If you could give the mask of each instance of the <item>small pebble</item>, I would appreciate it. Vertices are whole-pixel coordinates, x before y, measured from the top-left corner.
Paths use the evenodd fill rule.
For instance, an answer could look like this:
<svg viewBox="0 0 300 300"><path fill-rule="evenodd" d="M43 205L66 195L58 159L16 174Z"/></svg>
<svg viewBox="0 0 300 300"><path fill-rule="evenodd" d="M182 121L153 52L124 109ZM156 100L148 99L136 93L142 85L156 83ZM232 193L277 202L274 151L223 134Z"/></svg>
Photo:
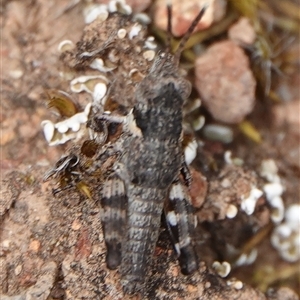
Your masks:
<svg viewBox="0 0 300 300"><path fill-rule="evenodd" d="M227 144L232 142L233 140L233 131L230 127L222 125L216 124L209 124L204 126L202 131L205 137L210 140L217 141Z"/></svg>
<svg viewBox="0 0 300 300"><path fill-rule="evenodd" d="M29 250L36 253L38 252L41 246L41 244L39 240L34 240L30 242L29 246Z"/></svg>
<svg viewBox="0 0 300 300"><path fill-rule="evenodd" d="M241 17L238 21L229 28L228 33L228 37L233 41L242 46L245 45L251 45L255 42L256 36L255 30L254 29L249 19L245 17Z"/></svg>
<svg viewBox="0 0 300 300"><path fill-rule="evenodd" d="M2 242L2 246L4 250L7 250L10 246L11 241L9 240L5 240Z"/></svg>
<svg viewBox="0 0 300 300"><path fill-rule="evenodd" d="M232 185L229 179L228 178L224 178L221 182L222 183L220 183L223 188L228 188L232 186Z"/></svg>
<svg viewBox="0 0 300 300"><path fill-rule="evenodd" d="M16 136L14 129L15 128L11 128L7 127L9 128L2 128L1 132L1 136L0 145L3 146L14 140Z"/></svg>
<svg viewBox="0 0 300 300"><path fill-rule="evenodd" d="M198 290L197 286L195 286L190 284L187 286L187 290L189 294L197 292Z"/></svg>
<svg viewBox="0 0 300 300"><path fill-rule="evenodd" d="M235 124L241 122L253 109L255 101L255 96L256 82L249 65L249 59L241 48L231 41L222 41L216 43L209 47L205 53L197 58L195 70L196 80L196 88L201 96L203 104L217 121L219 121L230 124Z"/></svg>
<svg viewBox="0 0 300 300"><path fill-rule="evenodd" d="M16 276L20 275L20 274L22 270L22 265L18 265L15 269L14 272Z"/></svg>
<svg viewBox="0 0 300 300"><path fill-rule="evenodd" d="M19 69L20 70L16 69L18 70L13 70L9 71L9 74L11 78L15 79L19 79L23 76L24 72L23 71Z"/></svg>
<svg viewBox="0 0 300 300"><path fill-rule="evenodd" d="M179 270L177 266L174 266L172 269L172 276L174 277L178 277L179 273Z"/></svg>
<svg viewBox="0 0 300 300"><path fill-rule="evenodd" d="M77 219L75 219L72 224L71 229L72 227L72 230L76 231L80 229L82 225L81 224L79 220Z"/></svg>

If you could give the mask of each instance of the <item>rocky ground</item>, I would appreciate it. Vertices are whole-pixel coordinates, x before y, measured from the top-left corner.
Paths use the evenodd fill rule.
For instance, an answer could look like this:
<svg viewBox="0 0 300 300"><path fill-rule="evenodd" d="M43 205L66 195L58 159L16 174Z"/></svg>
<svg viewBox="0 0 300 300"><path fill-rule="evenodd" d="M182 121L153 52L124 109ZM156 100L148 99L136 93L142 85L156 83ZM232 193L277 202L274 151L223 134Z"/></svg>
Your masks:
<svg viewBox="0 0 300 300"><path fill-rule="evenodd" d="M198 272L191 276L182 276L173 252L166 229L162 227L144 298L154 299L298 299L299 293L299 227L290 236L286 247L296 247L286 254L280 247L276 250L271 242L281 226L297 223L297 216L289 218L288 212L295 214L299 200L300 159L299 154L300 129L299 60L299 40L288 45L288 59L290 63L285 74L272 81L272 88L267 97L256 91L261 88L249 61L249 53L235 40L240 36L234 27L228 36L223 33L205 44L205 49L191 48L184 53L184 67L194 86L189 106L198 107L187 115L186 122L194 130L187 130L187 142L191 134L196 139L198 146L197 156L192 165L193 183L191 189L192 202L197 210L198 224L195 240L201 262ZM26 0L22 1L1 1L2 40L1 45L1 196L0 211L1 233L0 257L1 299L126 299L122 292L118 271L109 271L105 264L105 248L100 220L101 208L94 198L73 188L53 196L52 191L56 186L54 181L43 182L44 175L70 147L68 143L50 147L43 134L42 120L60 121L60 117L48 109L47 90L61 90L70 93L70 80L79 75L95 75L98 71L85 71L90 61L73 60L72 52L79 54L111 34L108 24L100 36L95 36L96 22L86 26L87 3L83 1L58 1ZM135 81L148 71L152 54L151 49L138 56L124 55L119 58L116 83L112 87L110 109L117 106L120 111L130 108ZM135 13L147 9L148 15L158 16L151 31L162 38L166 22L164 2L130 1ZM235 23L239 17L232 18L225 13L226 1L213 1L212 10L197 30L209 29L212 23L224 20ZM179 1L174 1L174 26L176 36L185 31L192 17L189 12L178 21ZM80 41L76 48L64 55L56 49L62 40ZM129 72L139 66L133 81L127 84L125 93L123 84L118 85L125 71ZM79 107L83 108L91 97L87 92L74 95ZM145 25L141 30L140 42L144 43L147 30ZM230 263L231 272L227 274L224 262ZM205 116L205 125L200 129L201 116ZM122 26L127 29L133 24L124 22ZM126 47L126 37L118 47ZM120 19L116 19L113 26L119 26ZM196 104L200 94L202 106ZM118 97L121 88L123 97Z"/></svg>

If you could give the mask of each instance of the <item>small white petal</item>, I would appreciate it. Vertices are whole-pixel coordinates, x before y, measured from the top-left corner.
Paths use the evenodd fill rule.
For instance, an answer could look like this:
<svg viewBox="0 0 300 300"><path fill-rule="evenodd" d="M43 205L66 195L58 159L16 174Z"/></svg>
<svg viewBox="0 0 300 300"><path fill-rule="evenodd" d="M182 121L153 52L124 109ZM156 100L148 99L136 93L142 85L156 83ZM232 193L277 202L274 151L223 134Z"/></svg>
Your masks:
<svg viewBox="0 0 300 300"><path fill-rule="evenodd" d="M88 116L90 113L90 112L92 105L91 103L88 103L85 108L84 110L84 114L88 117Z"/></svg>
<svg viewBox="0 0 300 300"><path fill-rule="evenodd" d="M65 40L61 42L60 42L58 46L58 51L62 53L63 52L68 50L72 50L75 46L75 44L70 40Z"/></svg>
<svg viewBox="0 0 300 300"><path fill-rule="evenodd" d="M269 202L272 208L271 217L271 218L274 223L279 223L283 220L284 216L284 212L285 210L283 201L281 197L275 196Z"/></svg>
<svg viewBox="0 0 300 300"><path fill-rule="evenodd" d="M49 120L46 120L42 121L41 125L42 125L45 138L48 143L52 140L54 134L55 128L54 124L50 121Z"/></svg>
<svg viewBox="0 0 300 300"><path fill-rule="evenodd" d="M154 59L155 55L155 51L151 50L148 50L144 52L143 55L143 56L146 60L151 61Z"/></svg>
<svg viewBox="0 0 300 300"><path fill-rule="evenodd" d="M235 206L236 205L230 204L227 209L226 212L226 217L230 219L234 218L237 215L238 211L237 207Z"/></svg>
<svg viewBox="0 0 300 300"><path fill-rule="evenodd" d="M83 112L81 113L79 113L74 116L74 122L79 124L83 124L86 123L88 119L87 115Z"/></svg>
<svg viewBox="0 0 300 300"><path fill-rule="evenodd" d="M66 121L60 122L55 124L55 126L58 132L62 133L66 133L69 129L68 122L65 122L69 120L66 120Z"/></svg>
<svg viewBox="0 0 300 300"><path fill-rule="evenodd" d="M263 189L266 194L267 199L272 206L272 199L276 197L281 196L284 190L284 189L281 183L275 182L273 183L269 183L264 185Z"/></svg>
<svg viewBox="0 0 300 300"><path fill-rule="evenodd" d="M149 25L151 23L151 19L150 18L146 13L138 13L133 16L133 20L134 22L138 22L143 24L145 25Z"/></svg>
<svg viewBox="0 0 300 300"><path fill-rule="evenodd" d="M98 58L94 59L92 63L90 65L91 68L94 69L99 70L99 71L104 73L109 72L115 69L117 67L106 67L104 64L103 60L101 58Z"/></svg>
<svg viewBox="0 0 300 300"><path fill-rule="evenodd" d="M84 91L85 91L92 94L93 92L86 84L90 81L95 81L96 83L98 78L100 82L108 83L108 79L104 76L100 75L91 75L89 76L80 76L74 79L70 82L70 89L74 92L78 93Z"/></svg>
<svg viewBox="0 0 300 300"><path fill-rule="evenodd" d="M128 15L130 15L132 13L132 9L129 5L125 5L124 8L124 13Z"/></svg>
<svg viewBox="0 0 300 300"><path fill-rule="evenodd" d="M239 290L243 288L243 283L235 278L233 278L229 280L228 279L227 284L228 286L232 286L234 289Z"/></svg>
<svg viewBox="0 0 300 300"><path fill-rule="evenodd" d="M196 140L192 140L192 141L188 143L184 149L184 151L185 161L187 165L190 165L195 158L197 154L197 148L198 146Z"/></svg>
<svg viewBox="0 0 300 300"><path fill-rule="evenodd" d="M298 251L293 251L296 249L287 249L289 250L285 250L281 252L280 253L281 257L288 262L293 263L298 261L299 259L299 253L296 252Z"/></svg>
<svg viewBox="0 0 300 300"><path fill-rule="evenodd" d="M107 85L104 83L97 83L94 88L93 95L93 100L96 102L100 102L100 101L105 95L107 91Z"/></svg>
<svg viewBox="0 0 300 300"><path fill-rule="evenodd" d="M292 229L287 225L289 224L283 223L276 227L275 231L274 229L274 234L278 235L279 236L284 239L289 237L292 233Z"/></svg>
<svg viewBox="0 0 300 300"><path fill-rule="evenodd" d="M256 248L253 248L250 253L246 254L247 253L243 253L239 256L234 265L236 266L249 265L253 263L256 260L258 252Z"/></svg>
<svg viewBox="0 0 300 300"><path fill-rule="evenodd" d="M108 6L108 11L112 13L112 12L116 12L117 10L117 5L116 1L109 1Z"/></svg>
<svg viewBox="0 0 300 300"><path fill-rule="evenodd" d="M255 260L256 260L258 252L256 248L253 248L249 254L248 253L247 264L248 265L252 264Z"/></svg>
<svg viewBox="0 0 300 300"><path fill-rule="evenodd" d="M277 165L273 159L266 159L261 162L260 173L260 175L270 182L278 182L280 181L278 175L277 176L278 170Z"/></svg>
<svg viewBox="0 0 300 300"><path fill-rule="evenodd" d="M193 129L196 131L198 131L204 126L205 122L205 117L201 115L202 116L200 116L196 119L194 120L192 126L193 124Z"/></svg>
<svg viewBox="0 0 300 300"><path fill-rule="evenodd" d="M121 0L113 0L108 3L108 8L109 12L114 13L112 12L117 12L117 11L124 14L129 15L132 13L132 8L128 5L127 5L125 1Z"/></svg>
<svg viewBox="0 0 300 300"><path fill-rule="evenodd" d="M151 36L146 39L144 47L147 48L151 50L155 50L157 47L157 45L155 41L154 37Z"/></svg>
<svg viewBox="0 0 300 300"><path fill-rule="evenodd" d="M251 197L258 199L263 195L263 192L260 190L256 188L252 188L251 192L250 193Z"/></svg>
<svg viewBox="0 0 300 300"><path fill-rule="evenodd" d="M227 277L231 270L231 265L227 262L225 261L221 263L217 261L215 261L212 265L212 266L216 271L220 277L224 278Z"/></svg>
<svg viewBox="0 0 300 300"><path fill-rule="evenodd" d="M86 7L83 12L84 14L85 23L88 24L92 23L94 20L98 19L101 21L105 21L108 17L109 13L107 9L107 5L101 4L93 4Z"/></svg>
<svg viewBox="0 0 300 300"><path fill-rule="evenodd" d="M141 25L137 23L131 28L131 29L128 35L129 39L131 39L131 40L136 36L137 36L142 29L142 25Z"/></svg>
<svg viewBox="0 0 300 300"><path fill-rule="evenodd" d="M262 196L263 192L260 190L256 188L252 188L250 192L250 194L248 198L244 199L242 199L241 205L241 209L245 211L246 213L246 214L250 215L254 212L256 203L258 199Z"/></svg>
<svg viewBox="0 0 300 300"><path fill-rule="evenodd" d="M258 199L248 198L243 201L242 201L241 205L241 209L246 212L247 215L249 215L253 214L257 200Z"/></svg>
<svg viewBox="0 0 300 300"><path fill-rule="evenodd" d="M300 227L300 205L298 204L291 204L287 209L285 213L285 220L288 225L295 230L299 229Z"/></svg>
<svg viewBox="0 0 300 300"><path fill-rule="evenodd" d="M185 104L184 109L184 115L186 115L193 112L198 109L201 105L201 101L198 97L197 99L192 100L194 101L189 101Z"/></svg>
<svg viewBox="0 0 300 300"><path fill-rule="evenodd" d="M71 129L74 133L75 132L79 131L80 127L80 123L73 123Z"/></svg>
<svg viewBox="0 0 300 300"><path fill-rule="evenodd" d="M226 150L228 151L225 151L224 156L224 160L226 163L227 164L232 164L232 152L230 150Z"/></svg>
<svg viewBox="0 0 300 300"><path fill-rule="evenodd" d="M241 266L246 264L247 259L247 255L244 253L242 253L235 262L234 265L237 266Z"/></svg>
<svg viewBox="0 0 300 300"><path fill-rule="evenodd" d="M122 28L118 30L117 35L119 39L123 39L126 35L127 33L126 29Z"/></svg>

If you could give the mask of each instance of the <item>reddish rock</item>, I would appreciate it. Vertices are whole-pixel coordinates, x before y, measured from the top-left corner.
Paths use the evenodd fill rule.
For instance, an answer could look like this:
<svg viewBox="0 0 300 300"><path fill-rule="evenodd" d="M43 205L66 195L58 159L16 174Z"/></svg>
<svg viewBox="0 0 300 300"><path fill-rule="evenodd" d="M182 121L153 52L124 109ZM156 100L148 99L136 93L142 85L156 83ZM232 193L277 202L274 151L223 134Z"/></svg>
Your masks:
<svg viewBox="0 0 300 300"><path fill-rule="evenodd" d="M29 251L31 251L35 253L39 252L40 248L41 248L41 244L39 240L32 240L29 245Z"/></svg>
<svg viewBox="0 0 300 300"><path fill-rule="evenodd" d="M204 15L195 30L195 32L210 27L212 23L216 22L223 18L225 14L226 10L226 1L222 0L192 0L188 1L176 0L172 0L172 32L174 36L182 36L187 30L191 24L192 20L194 19L205 4L208 4L208 7ZM163 30L167 30L167 19L166 0L157 0L154 11L154 22L157 27Z"/></svg>
<svg viewBox="0 0 300 300"><path fill-rule="evenodd" d="M133 11L134 12L136 13L141 12L148 8L150 5L152 1L150 0L142 0L144 1L136 0L126 0L126 3L132 7Z"/></svg>
<svg viewBox="0 0 300 300"><path fill-rule="evenodd" d="M248 58L241 48L231 41L224 41L213 44L203 55L197 58L195 70L196 80L196 87L202 98L203 103L216 120L229 124L233 124L241 122L247 114L251 112L253 108L255 100L255 93L256 81L250 69Z"/></svg>
<svg viewBox="0 0 300 300"><path fill-rule="evenodd" d="M204 201L207 194L208 184L206 178L199 172L194 169L191 169L191 175L193 180L190 189L190 193L192 201L193 206L197 208L201 207Z"/></svg>

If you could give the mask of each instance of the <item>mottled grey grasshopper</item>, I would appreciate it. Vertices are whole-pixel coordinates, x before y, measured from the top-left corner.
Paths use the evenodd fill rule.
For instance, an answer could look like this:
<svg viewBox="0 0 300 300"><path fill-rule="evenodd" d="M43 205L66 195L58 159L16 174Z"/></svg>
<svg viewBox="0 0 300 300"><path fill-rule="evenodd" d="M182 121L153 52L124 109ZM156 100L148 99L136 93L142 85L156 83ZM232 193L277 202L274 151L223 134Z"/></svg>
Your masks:
<svg viewBox="0 0 300 300"><path fill-rule="evenodd" d="M194 229L194 218L187 189L185 185L189 185L190 179L188 168L184 160L182 141L183 104L190 94L191 90L191 84L179 74L179 61L182 50L194 29L205 12L205 7L201 10L182 39L175 54L170 54L171 32L171 7L168 5L168 46L167 51L158 53L149 72L136 88L135 96L136 100L134 108L128 116L124 117L105 115L101 117L109 122L123 122L125 130L119 141L115 146L117 152L121 152L120 158L116 164L112 173L104 183L101 195L101 202L104 209L102 220L107 251L106 263L110 269L115 269L120 265L121 280L125 292L130 294L144 291L147 269L150 265L158 237L162 212L164 212L183 274L192 274L198 267L197 258L193 245L191 234Z"/></svg>

